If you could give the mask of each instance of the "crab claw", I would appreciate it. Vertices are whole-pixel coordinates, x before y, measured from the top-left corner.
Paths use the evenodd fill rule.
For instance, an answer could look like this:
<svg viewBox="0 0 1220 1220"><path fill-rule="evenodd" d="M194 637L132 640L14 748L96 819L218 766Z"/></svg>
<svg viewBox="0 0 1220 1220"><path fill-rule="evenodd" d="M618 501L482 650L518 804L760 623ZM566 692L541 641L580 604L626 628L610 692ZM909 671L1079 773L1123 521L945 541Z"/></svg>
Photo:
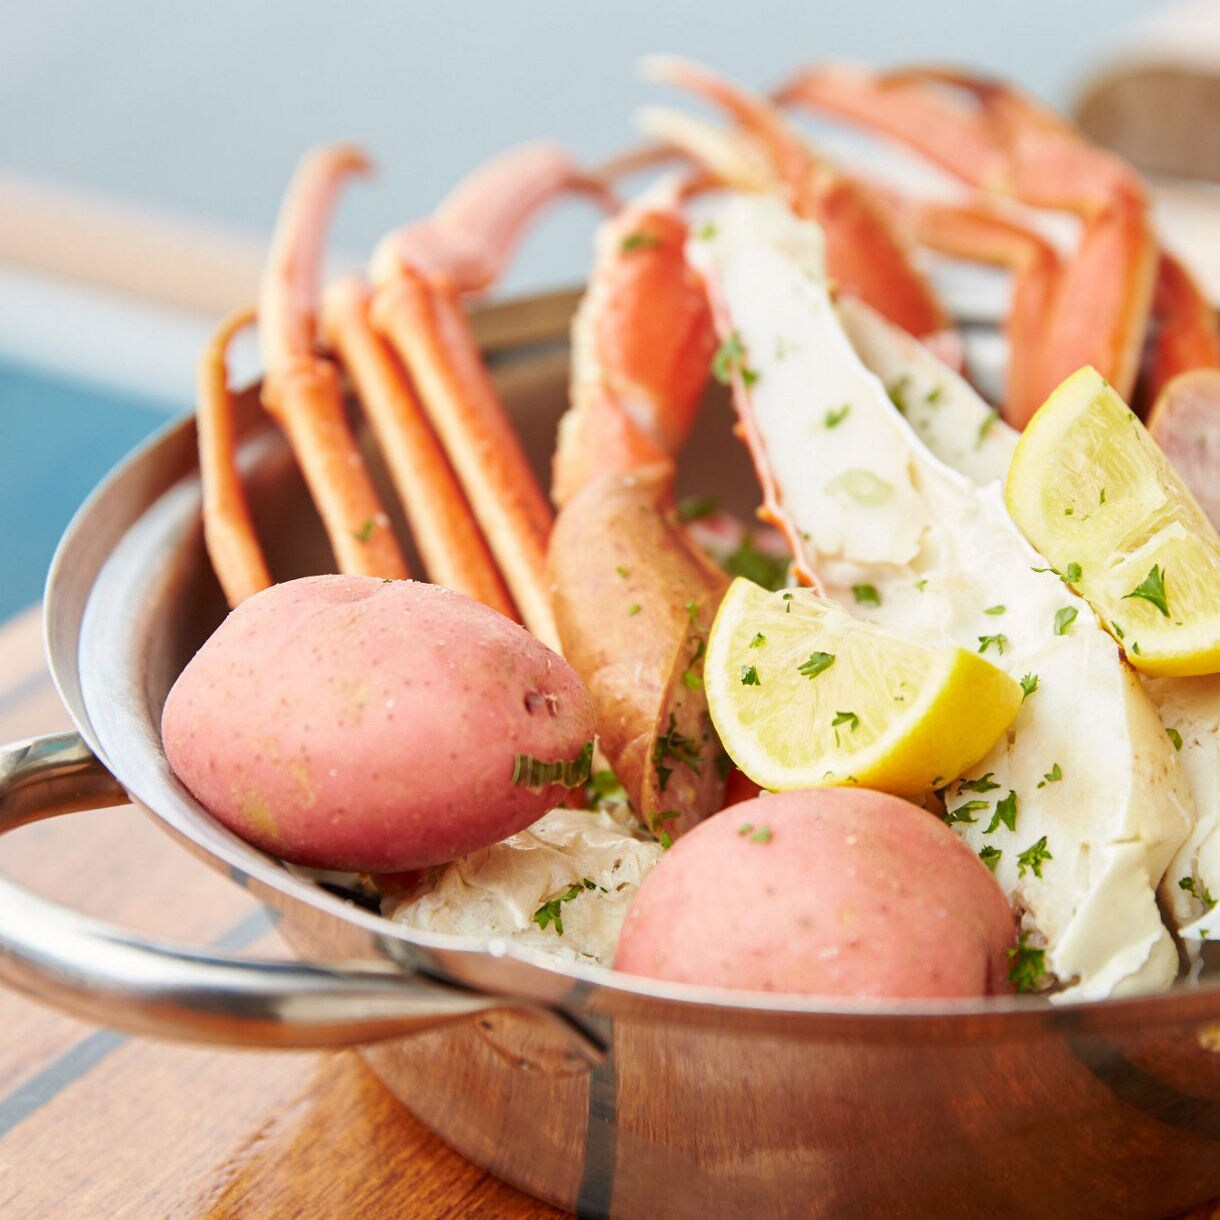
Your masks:
<svg viewBox="0 0 1220 1220"><path fill-rule="evenodd" d="M701 681L694 680L701 672L706 635L728 579L689 545L669 512L673 469L665 463L599 479L579 492L558 516L547 557L556 619L563 652L592 693L601 746L635 808L663 842L685 831L722 804L725 761L710 721Z"/></svg>

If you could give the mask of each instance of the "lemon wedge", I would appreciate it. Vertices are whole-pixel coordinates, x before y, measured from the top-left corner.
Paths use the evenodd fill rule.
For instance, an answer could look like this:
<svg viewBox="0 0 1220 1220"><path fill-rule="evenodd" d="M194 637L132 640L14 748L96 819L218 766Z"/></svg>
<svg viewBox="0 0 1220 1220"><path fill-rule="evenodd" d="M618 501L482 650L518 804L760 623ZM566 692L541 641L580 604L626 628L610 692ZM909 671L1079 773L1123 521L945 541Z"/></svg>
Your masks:
<svg viewBox="0 0 1220 1220"><path fill-rule="evenodd" d="M852 783L910 797L957 777L986 755L1015 716L1024 698L1020 684L976 654L957 647L919 644L852 617L844 610L804 589L770 592L740 577L732 583L719 609L708 640L704 678L710 712L721 741L736 765L761 787L774 790Z"/></svg>
<svg viewBox="0 0 1220 1220"><path fill-rule="evenodd" d="M1154 675L1181 676L1220 672L1220 536L1144 427L1098 371L1087 366L1063 381L1031 419L1016 448L1007 479L1006 501L1015 523L1055 570L1091 604L1136 669Z"/></svg>

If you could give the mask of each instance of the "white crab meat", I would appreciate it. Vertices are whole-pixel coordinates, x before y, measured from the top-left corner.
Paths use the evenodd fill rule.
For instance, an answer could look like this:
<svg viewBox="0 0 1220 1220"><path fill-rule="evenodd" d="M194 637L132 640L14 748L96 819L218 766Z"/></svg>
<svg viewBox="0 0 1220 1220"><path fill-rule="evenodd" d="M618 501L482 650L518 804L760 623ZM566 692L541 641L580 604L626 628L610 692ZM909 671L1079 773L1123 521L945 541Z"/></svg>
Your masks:
<svg viewBox="0 0 1220 1220"><path fill-rule="evenodd" d="M658 843L637 838L628 828L626 816L618 820L608 812L554 809L525 830L434 870L428 882L399 901L389 915L395 921L422 930L485 938L503 938L564 960L611 966L621 926L632 897L663 851Z"/></svg>
<svg viewBox="0 0 1220 1220"><path fill-rule="evenodd" d="M744 395L756 445L809 566L831 595L853 611L908 635L978 650L1017 679L1036 675L1038 682L1006 736L972 772L975 792L951 783L946 800L956 830L978 852L988 851L996 877L1031 932L1046 946L1046 965L1062 985L1058 998L1083 999L1167 988L1178 972L1178 953L1158 911L1155 888L1196 820L1183 769L1144 690L1086 604L1073 595L1024 540L1004 509L998 485L981 488L937 459L890 401L883 383L862 363L845 334L825 279L820 232L769 198L732 196L718 208L711 237L689 243L688 255L707 281L723 337L734 335L741 354L737 392ZM856 607L850 589L869 583L879 592L880 606Z"/></svg>
<svg viewBox="0 0 1220 1220"><path fill-rule="evenodd" d="M1001 421L969 384L941 364L924 346L859 301L845 300L839 304L839 317L861 360L891 388L891 394L905 404L905 416L936 458L981 486L1005 479L1019 433ZM1170 912L1175 927L1186 940L1220 939L1220 913L1211 914L1220 893L1220 675L1197 678L1141 678L1142 682L1166 730L1174 733L1197 815L1190 834L1168 866L1161 884L1161 907Z"/></svg>

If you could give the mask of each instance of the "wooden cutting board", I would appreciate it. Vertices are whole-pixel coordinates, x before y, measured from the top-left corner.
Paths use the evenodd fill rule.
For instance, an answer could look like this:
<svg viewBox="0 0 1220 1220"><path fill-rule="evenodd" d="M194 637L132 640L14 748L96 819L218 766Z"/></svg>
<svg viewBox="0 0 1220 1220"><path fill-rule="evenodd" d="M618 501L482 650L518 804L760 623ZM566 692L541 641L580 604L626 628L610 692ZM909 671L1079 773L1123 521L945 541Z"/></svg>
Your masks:
<svg viewBox="0 0 1220 1220"><path fill-rule="evenodd" d="M172 1217L493 1217L497 1220L539 1220L564 1214L503 1184L454 1153L399 1105L355 1053L266 1053L218 1051L130 1038L77 1021L0 989L0 1217L16 1218ZM148 933L270 957L289 955L247 894L184 853L141 812L129 807L48 820L12 834L0 846L0 868L43 894L93 915ZM45 669L37 613L31 611L0 627L0 743L71 727ZM1219 1204L1190 1212L1190 1220L1220 1220Z"/></svg>

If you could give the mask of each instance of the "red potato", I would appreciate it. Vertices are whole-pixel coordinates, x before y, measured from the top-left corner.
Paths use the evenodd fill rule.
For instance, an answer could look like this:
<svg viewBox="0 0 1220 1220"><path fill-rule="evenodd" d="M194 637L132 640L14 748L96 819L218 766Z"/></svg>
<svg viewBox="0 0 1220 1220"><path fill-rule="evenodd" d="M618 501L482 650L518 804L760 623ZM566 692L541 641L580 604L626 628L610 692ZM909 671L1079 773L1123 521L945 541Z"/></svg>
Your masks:
<svg viewBox="0 0 1220 1220"><path fill-rule="evenodd" d="M447 861L518 832L560 801L567 787L547 773L543 787L513 781L515 756L572 764L568 778L575 783L591 749L593 718L590 695L569 665L517 624L461 594L425 583L348 576L317 576L273 586L236 608L185 669L168 696L161 723L165 750L173 770L199 801L236 834L287 860L320 868L393 873Z"/></svg>
<svg viewBox="0 0 1220 1220"><path fill-rule="evenodd" d="M1007 950L1015 944L1015 922L999 884L969 848L932 815L896 797L866 790L827 788L770 795L736 805L699 825L675 844L644 881L627 914L614 963L617 970L653 978L715 986L827 996L910 997L977 996L1009 992Z"/></svg>

